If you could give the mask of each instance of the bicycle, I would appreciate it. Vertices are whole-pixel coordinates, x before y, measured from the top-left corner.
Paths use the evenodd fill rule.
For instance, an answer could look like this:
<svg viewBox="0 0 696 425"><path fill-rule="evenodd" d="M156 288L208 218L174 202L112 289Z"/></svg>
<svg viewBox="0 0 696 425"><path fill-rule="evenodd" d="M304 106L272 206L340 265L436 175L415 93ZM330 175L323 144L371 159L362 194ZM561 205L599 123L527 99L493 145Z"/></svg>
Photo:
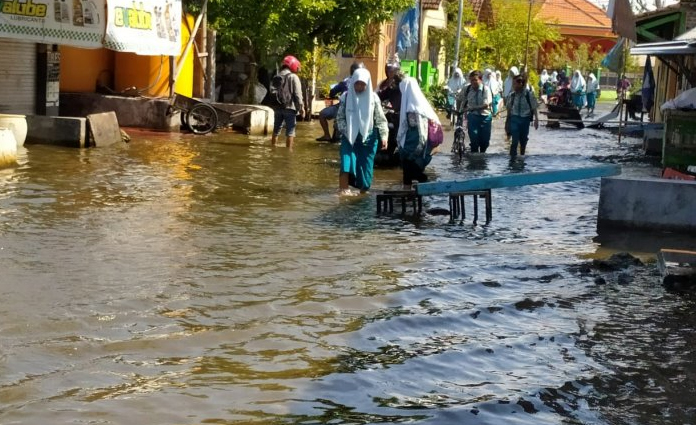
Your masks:
<svg viewBox="0 0 696 425"><path fill-rule="evenodd" d="M456 94L454 93L448 93L447 96L447 103L446 110L448 114L450 120L450 124L453 129L455 125L456 105Z"/></svg>
<svg viewBox="0 0 696 425"><path fill-rule="evenodd" d="M464 121L465 111L453 111L453 116L456 115L456 120L454 132L454 138L452 146L451 152L459 155L460 161L464 155L466 151L466 129L464 125Z"/></svg>

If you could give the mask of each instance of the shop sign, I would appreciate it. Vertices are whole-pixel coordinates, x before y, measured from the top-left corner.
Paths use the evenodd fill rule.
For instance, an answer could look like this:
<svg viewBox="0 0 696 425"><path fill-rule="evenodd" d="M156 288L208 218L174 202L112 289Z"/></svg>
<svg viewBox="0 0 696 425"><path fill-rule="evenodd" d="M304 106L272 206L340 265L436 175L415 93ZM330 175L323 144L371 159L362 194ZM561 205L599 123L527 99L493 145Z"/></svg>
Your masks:
<svg viewBox="0 0 696 425"><path fill-rule="evenodd" d="M0 10L0 37L10 38L47 44L60 44L91 48L103 47L102 39L105 29L104 11L105 7L105 0L0 0L2 6Z"/></svg>
<svg viewBox="0 0 696 425"><path fill-rule="evenodd" d="M181 25L182 9L181 0L154 0L137 2L130 0L108 0L108 20L104 42L104 46L112 50L137 53L143 55L165 55L178 56L181 51Z"/></svg>

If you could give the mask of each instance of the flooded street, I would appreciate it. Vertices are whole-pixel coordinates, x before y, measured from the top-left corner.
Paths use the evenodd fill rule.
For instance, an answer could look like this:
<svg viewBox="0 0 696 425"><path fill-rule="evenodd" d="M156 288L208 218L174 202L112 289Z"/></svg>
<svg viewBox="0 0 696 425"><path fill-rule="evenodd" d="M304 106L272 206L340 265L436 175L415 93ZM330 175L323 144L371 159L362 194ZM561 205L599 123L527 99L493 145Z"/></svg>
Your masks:
<svg viewBox="0 0 696 425"><path fill-rule="evenodd" d="M313 141L321 132L318 121L300 124L294 151L269 146L269 138L223 133L206 136L179 135L171 137L133 131L130 144L86 150L31 145L20 151L19 165L0 172L0 424L395 424L687 424L696 416L696 317L694 297L664 291L652 251L614 238L597 243L596 224L600 179L493 190L493 221L488 225L450 224L448 216L376 216L375 192L400 185L401 170L376 170L373 194L349 199L337 198L338 146ZM499 120L486 157L460 161L448 153L452 132L447 130L444 153L435 156L427 171L433 180L587 167L603 163L619 163L627 176L656 176L660 170L641 153L641 140L625 137L621 144L607 130L532 129L526 160L510 164ZM645 263L618 270L601 269L593 260L610 256L619 244ZM424 209L448 206L447 196L426 197ZM689 238L677 248L696 248Z"/></svg>

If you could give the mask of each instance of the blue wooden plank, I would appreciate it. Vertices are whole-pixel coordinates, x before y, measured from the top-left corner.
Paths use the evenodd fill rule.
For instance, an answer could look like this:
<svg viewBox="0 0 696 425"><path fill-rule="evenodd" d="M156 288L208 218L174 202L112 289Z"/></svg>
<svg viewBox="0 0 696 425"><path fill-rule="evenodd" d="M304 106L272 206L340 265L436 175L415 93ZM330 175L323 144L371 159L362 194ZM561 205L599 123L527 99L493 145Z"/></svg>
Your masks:
<svg viewBox="0 0 696 425"><path fill-rule="evenodd" d="M416 184L416 194L421 195L429 195L467 191L520 186L561 182L617 175L621 174L621 167L617 165L603 165L601 166L563 170L490 176L460 181L444 181Z"/></svg>

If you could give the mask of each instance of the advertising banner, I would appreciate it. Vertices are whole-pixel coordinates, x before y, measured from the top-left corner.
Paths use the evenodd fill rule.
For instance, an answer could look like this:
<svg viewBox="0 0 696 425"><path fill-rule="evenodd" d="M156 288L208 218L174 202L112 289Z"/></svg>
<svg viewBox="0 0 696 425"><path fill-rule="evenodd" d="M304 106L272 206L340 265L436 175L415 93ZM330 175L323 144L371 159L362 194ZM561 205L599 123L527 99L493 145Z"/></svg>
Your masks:
<svg viewBox="0 0 696 425"><path fill-rule="evenodd" d="M102 39L105 29L104 13L105 9L105 0L1 0L2 6L0 10L0 37L16 39L48 44L60 44L91 48L102 47Z"/></svg>
<svg viewBox="0 0 696 425"><path fill-rule="evenodd" d="M154 0L146 1L120 0L108 0L108 18L104 46L115 51L131 52L142 55L167 55L176 56L180 54L181 48L181 27L182 7L181 0Z"/></svg>

